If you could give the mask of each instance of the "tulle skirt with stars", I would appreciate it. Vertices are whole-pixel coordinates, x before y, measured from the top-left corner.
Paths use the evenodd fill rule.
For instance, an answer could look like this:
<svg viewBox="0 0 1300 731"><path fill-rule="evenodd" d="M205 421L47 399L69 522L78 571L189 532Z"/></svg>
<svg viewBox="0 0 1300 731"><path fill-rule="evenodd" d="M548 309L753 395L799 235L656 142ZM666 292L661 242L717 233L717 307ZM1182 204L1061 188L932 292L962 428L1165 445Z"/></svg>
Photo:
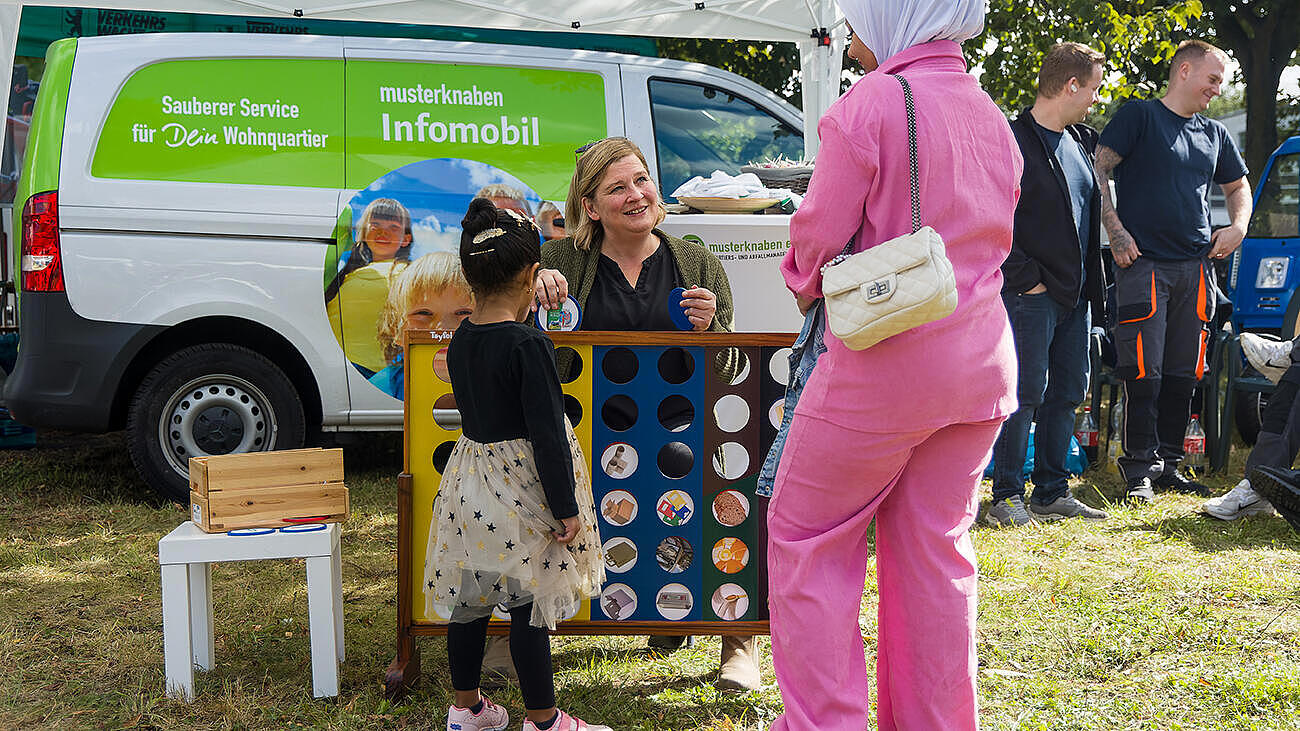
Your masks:
<svg viewBox="0 0 1300 731"><path fill-rule="evenodd" d="M426 612L432 616L435 606L454 622L470 622L490 614L499 605L508 609L533 602L530 624L554 630L556 623L576 614L585 600L598 595L605 578L605 564L597 527L590 479L578 442L565 422L573 461L580 528L576 537L569 545L558 544L553 533L562 526L551 514L534 463L532 444L524 438L483 444L461 436L450 455L434 503L425 567Z"/></svg>

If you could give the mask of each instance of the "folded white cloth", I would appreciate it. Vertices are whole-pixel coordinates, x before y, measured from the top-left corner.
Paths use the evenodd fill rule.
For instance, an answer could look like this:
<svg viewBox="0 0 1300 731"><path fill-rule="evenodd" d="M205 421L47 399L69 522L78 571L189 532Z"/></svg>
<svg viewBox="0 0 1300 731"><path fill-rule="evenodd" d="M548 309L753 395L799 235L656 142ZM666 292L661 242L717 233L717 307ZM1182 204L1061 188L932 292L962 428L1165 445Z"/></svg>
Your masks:
<svg viewBox="0 0 1300 731"><path fill-rule="evenodd" d="M709 178L698 176L691 178L673 191L672 196L677 198L684 197L761 198L770 198L783 200L795 195L792 191L785 189L767 189L754 173L746 173L736 176L732 176L720 170L715 170Z"/></svg>

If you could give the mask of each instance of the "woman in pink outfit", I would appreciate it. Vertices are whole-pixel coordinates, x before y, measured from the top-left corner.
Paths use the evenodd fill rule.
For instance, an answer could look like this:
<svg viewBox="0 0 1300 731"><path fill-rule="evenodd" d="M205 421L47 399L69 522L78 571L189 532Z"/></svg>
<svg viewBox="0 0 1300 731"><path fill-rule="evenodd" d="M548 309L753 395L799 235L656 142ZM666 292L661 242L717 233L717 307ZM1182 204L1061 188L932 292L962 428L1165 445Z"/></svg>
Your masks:
<svg viewBox="0 0 1300 731"><path fill-rule="evenodd" d="M999 294L1002 284L999 267L1011 247L1012 224L1023 163L1005 118L966 69L959 43L982 32L985 0L838 0L854 34L848 53L869 72L832 106L819 123L821 149L807 196L791 223L792 246L781 268L802 309L821 296L821 269L854 236L859 250L911 232L908 137L903 88L890 73L905 76L915 95L922 223L939 231L954 267L960 304L952 315L853 352L832 336L797 405L768 514L770 598L773 658L786 710L771 728L798 731L866 729L869 689L858 617L868 561L868 525L875 519L878 592L878 729L973 730L977 726L975 633L977 566L968 530L977 514L977 487L1002 420L1015 410L1016 373L1011 331Z"/></svg>

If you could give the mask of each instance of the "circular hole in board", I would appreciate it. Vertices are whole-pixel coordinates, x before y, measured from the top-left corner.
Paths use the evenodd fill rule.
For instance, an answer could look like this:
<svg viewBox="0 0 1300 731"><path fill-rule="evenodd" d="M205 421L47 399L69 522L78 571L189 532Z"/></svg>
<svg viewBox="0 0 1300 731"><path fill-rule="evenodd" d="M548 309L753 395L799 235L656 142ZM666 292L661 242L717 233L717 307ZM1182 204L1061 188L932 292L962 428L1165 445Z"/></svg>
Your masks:
<svg viewBox="0 0 1300 731"><path fill-rule="evenodd" d="M439 397L433 405L433 421L444 430L452 431L460 429L462 425L461 415L457 408L453 393L448 392Z"/></svg>
<svg viewBox="0 0 1300 731"><path fill-rule="evenodd" d="M448 353L448 349L444 347L439 350L434 354L432 366L436 377L449 384L450 380L447 362Z"/></svg>
<svg viewBox="0 0 1300 731"><path fill-rule="evenodd" d="M732 433L740 431L750 420L750 409L747 401L742 397L736 394L727 394L714 403L714 412L715 422L722 431Z"/></svg>
<svg viewBox="0 0 1300 731"><path fill-rule="evenodd" d="M635 354L629 348L619 346L611 349L602 357L602 371L606 379L615 384L626 384L635 378L639 369L639 364Z"/></svg>
<svg viewBox="0 0 1300 731"><path fill-rule="evenodd" d="M792 352L790 347L784 347L774 352L770 357L768 364L769 375L781 386L788 386L790 373L789 370L789 358Z"/></svg>
<svg viewBox="0 0 1300 731"><path fill-rule="evenodd" d="M729 480L739 479L748 471L750 463L749 453L744 446L736 442L725 442L715 454L712 461L715 472L724 479Z"/></svg>
<svg viewBox="0 0 1300 731"><path fill-rule="evenodd" d="M688 352L678 347L670 347L663 351L658 360L658 372L665 382L676 385L683 384L691 378L694 372L694 360Z"/></svg>
<svg viewBox="0 0 1300 731"><path fill-rule="evenodd" d="M564 409L571 426L576 428L582 421L584 414L583 408L579 400L575 397L569 394L563 394Z"/></svg>
<svg viewBox="0 0 1300 731"><path fill-rule="evenodd" d="M665 444L659 451L657 457L657 464L660 472L669 479L681 479L692 471L694 460L694 456L688 445L677 441Z"/></svg>
<svg viewBox="0 0 1300 731"><path fill-rule="evenodd" d="M434 450L432 456L432 461L435 468L440 474L444 472L449 458L455 446L455 442L449 441L440 444Z"/></svg>
<svg viewBox="0 0 1300 731"><path fill-rule="evenodd" d="M571 359L571 364L568 370L567 378L562 378L561 382L566 384L571 383L576 380L581 375L584 365L581 355L574 349L568 346L561 346L554 349L557 362L561 359L562 354L567 354Z"/></svg>
<svg viewBox="0 0 1300 731"><path fill-rule="evenodd" d="M601 420L611 430L617 432L625 431L635 425L638 417L638 408L636 402L627 395L617 394L606 400L601 409Z"/></svg>
<svg viewBox="0 0 1300 731"><path fill-rule="evenodd" d="M695 416L693 404L686 398L678 394L673 394L662 400L657 408L657 417L661 425L670 432L681 432L690 426Z"/></svg>
<svg viewBox="0 0 1300 731"><path fill-rule="evenodd" d="M748 377L750 373L750 361L745 352L735 348L724 348L717 352L714 359L714 372L718 379L733 386L743 383Z"/></svg>

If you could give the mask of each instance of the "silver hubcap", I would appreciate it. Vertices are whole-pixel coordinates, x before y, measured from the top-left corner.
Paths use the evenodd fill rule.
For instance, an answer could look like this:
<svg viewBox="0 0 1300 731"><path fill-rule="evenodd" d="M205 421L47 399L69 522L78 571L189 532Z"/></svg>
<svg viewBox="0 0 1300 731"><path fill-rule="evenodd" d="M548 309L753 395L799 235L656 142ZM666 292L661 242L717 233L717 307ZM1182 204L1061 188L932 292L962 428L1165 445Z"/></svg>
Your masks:
<svg viewBox="0 0 1300 731"><path fill-rule="evenodd" d="M192 380L173 394L163 409L158 436L161 449L178 474L188 477L188 461L191 457L265 450L273 448L278 428L274 412L265 394L253 384L239 377L227 374L211 374Z"/></svg>

